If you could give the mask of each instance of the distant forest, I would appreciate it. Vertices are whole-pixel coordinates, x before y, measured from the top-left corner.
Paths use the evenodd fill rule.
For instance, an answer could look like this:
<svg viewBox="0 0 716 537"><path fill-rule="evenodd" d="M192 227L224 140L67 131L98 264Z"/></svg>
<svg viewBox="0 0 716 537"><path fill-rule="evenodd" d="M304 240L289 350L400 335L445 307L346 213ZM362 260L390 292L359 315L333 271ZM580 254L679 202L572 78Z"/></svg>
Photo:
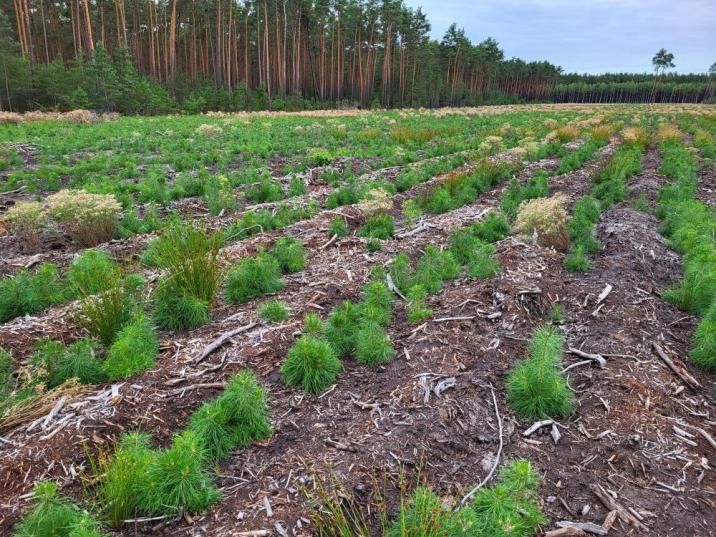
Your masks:
<svg viewBox="0 0 716 537"><path fill-rule="evenodd" d="M528 63L518 58L506 58L498 43L490 38L475 44L454 24L439 41L429 38L430 24L422 10L411 8L397 0L0 0L0 110L88 108L132 114L157 114L177 111L196 112L211 110L293 110L336 107L426 107L537 102L712 102L716 93L715 75L635 74L579 75L562 73L562 69L546 61Z"/></svg>

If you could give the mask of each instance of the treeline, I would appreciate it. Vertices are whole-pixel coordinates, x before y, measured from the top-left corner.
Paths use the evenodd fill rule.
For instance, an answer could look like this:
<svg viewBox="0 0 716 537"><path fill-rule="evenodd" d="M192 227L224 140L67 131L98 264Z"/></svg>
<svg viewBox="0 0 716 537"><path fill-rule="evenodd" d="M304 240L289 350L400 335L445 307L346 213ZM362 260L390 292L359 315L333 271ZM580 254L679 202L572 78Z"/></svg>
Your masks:
<svg viewBox="0 0 716 537"><path fill-rule="evenodd" d="M562 75L560 68L547 62L525 62L516 58L508 59L493 38L474 44L453 24L439 42L429 38L430 25L423 11L405 6L402 0L16 0L0 0L0 108L13 110L88 107L126 113L161 113L171 111L294 109L348 105L399 107L494 104L558 100L592 101L651 100L701 101L714 95L707 76L670 77L655 84L653 77L643 80Z"/></svg>

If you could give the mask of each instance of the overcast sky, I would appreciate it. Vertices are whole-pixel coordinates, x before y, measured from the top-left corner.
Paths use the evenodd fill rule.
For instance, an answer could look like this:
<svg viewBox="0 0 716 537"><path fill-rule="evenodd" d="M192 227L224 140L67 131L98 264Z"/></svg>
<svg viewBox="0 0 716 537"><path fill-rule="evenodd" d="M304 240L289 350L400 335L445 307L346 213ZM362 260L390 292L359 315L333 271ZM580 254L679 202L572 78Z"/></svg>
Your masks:
<svg viewBox="0 0 716 537"><path fill-rule="evenodd" d="M474 44L489 36L497 40L508 57L516 56L528 61L546 60L563 67L566 72L594 73L613 72L652 72L651 58L662 46L675 55L676 71L681 73L706 72L716 60L716 0L404 0L412 7L422 6L432 26L432 36L440 40L448 26L453 22L463 29Z"/></svg>

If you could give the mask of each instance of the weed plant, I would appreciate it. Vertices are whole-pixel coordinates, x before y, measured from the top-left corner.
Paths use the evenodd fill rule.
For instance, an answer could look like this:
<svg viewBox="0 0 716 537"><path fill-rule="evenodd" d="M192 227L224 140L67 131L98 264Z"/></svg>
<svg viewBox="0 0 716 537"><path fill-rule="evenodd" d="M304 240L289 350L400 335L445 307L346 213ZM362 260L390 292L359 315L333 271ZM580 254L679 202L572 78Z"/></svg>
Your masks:
<svg viewBox="0 0 716 537"><path fill-rule="evenodd" d="M110 259L106 253L100 250L88 249L72 261L65 275L75 294L82 296L94 295L115 286L122 276L117 263Z"/></svg>

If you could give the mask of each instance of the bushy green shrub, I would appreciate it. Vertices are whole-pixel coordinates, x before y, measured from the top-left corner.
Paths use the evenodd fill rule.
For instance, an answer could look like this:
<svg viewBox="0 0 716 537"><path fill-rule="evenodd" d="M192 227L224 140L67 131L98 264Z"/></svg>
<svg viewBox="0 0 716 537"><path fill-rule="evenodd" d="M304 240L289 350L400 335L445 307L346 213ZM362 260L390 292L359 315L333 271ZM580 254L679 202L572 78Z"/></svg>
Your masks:
<svg viewBox="0 0 716 537"><path fill-rule="evenodd" d="M70 500L59 495L57 485L47 480L36 485L33 491L33 500L36 506L17 524L13 533L13 537L100 537L99 524Z"/></svg>
<svg viewBox="0 0 716 537"><path fill-rule="evenodd" d="M7 277L0 279L0 323L4 323L19 316L37 313L51 306L62 302L69 298L71 294L66 285L61 279L55 265L49 264L42 264L33 275L29 270L24 270L12 277Z"/></svg>
<svg viewBox="0 0 716 537"><path fill-rule="evenodd" d="M394 233L394 223L393 218L389 215L381 214L368 218L366 221L358 230L358 235L362 237L366 237L378 239L390 239Z"/></svg>
<svg viewBox="0 0 716 537"><path fill-rule="evenodd" d="M334 382L341 367L341 363L331 345L324 339L309 335L304 335L297 340L289 351L287 358L283 364L281 370L283 379L287 384L299 387L308 392L316 394L321 392Z"/></svg>
<svg viewBox="0 0 716 537"><path fill-rule="evenodd" d="M508 400L513 409L521 416L527 419L541 419L569 415L572 410L572 395L560 370L560 364L564 340L552 327L546 326L538 329L534 333L529 347L528 358L520 362L509 373L507 379Z"/></svg>
<svg viewBox="0 0 716 537"><path fill-rule="evenodd" d="M286 273L294 273L302 270L306 267L305 249L303 244L297 240L290 237L283 237L277 240L270 253L278 262L281 272Z"/></svg>
<svg viewBox="0 0 716 537"><path fill-rule="evenodd" d="M228 302L235 303L244 303L252 299L266 294L273 293L283 288L284 284L280 277L280 266L276 258L264 252L260 252L255 258L243 259L230 270L226 278L225 297Z"/></svg>
<svg viewBox="0 0 716 537"><path fill-rule="evenodd" d="M123 379L140 372L149 369L154 366L156 357L159 351L159 342L153 328L147 318L140 317L125 325L119 332L114 342L111 346L103 363L102 368L107 377L111 381Z"/></svg>
<svg viewBox="0 0 716 537"><path fill-rule="evenodd" d="M272 431L269 421L269 413L264 392L253 374L247 369L230 379L224 392L214 400L204 404L192 415L189 427L203 443L207 452L212 458L221 459L236 447L247 448L253 441L269 437Z"/></svg>
<svg viewBox="0 0 716 537"><path fill-rule="evenodd" d="M174 514L181 508L188 514L194 514L205 510L221 496L214 487L212 477L205 469L207 455L202 441L193 431L187 430L175 436L169 449L160 453L149 463L144 480L144 485L140 492L140 510L149 515Z"/></svg>
<svg viewBox="0 0 716 537"><path fill-rule="evenodd" d="M264 321L275 323L284 321L288 319L289 313L287 307L282 301L276 300L270 300L261 304L259 308L259 315Z"/></svg>

